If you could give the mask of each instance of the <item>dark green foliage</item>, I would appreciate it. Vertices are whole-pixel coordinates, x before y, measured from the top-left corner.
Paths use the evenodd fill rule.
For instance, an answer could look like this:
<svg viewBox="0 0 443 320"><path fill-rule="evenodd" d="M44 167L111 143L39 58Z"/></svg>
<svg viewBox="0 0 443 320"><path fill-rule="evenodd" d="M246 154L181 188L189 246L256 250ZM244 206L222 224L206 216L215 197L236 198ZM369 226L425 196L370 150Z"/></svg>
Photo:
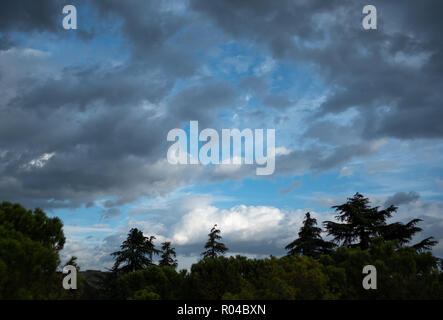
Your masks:
<svg viewBox="0 0 443 320"><path fill-rule="evenodd" d="M114 298L125 299L255 299L298 299L430 299L443 298L443 277L438 267L439 260L423 250L435 244L430 237L413 246L406 246L413 236L422 230L415 225L421 220L415 219L406 224L398 223L387 224L386 220L398 209L392 206L384 210L370 207L368 199L358 193L345 204L334 207L340 213L337 217L341 223L327 222L326 226L329 233L335 237L336 242L344 245L333 250L333 245L321 239L321 228L317 227L317 222L307 213L298 238L287 246L290 255L282 258L250 259L240 256L226 258L221 256L227 249L221 241L220 231L215 226L211 230L202 260L192 266L189 274L185 271L178 273L168 265L174 260L175 253L168 242L162 245L163 256L160 263L163 267L149 266L141 270L124 275L115 281ZM363 277L362 270L365 265L375 265L377 272L377 290L364 290L362 284Z"/></svg>
<svg viewBox="0 0 443 320"><path fill-rule="evenodd" d="M202 260L192 266L191 271L186 281L188 297L194 299L210 299L215 300L224 299L325 299L334 297L329 292L327 275L323 271L324 267L317 261L309 257L290 256L281 258L273 258L261 260L251 259L240 256L227 258L223 257Z"/></svg>
<svg viewBox="0 0 443 320"><path fill-rule="evenodd" d="M80 271L80 267L77 262L77 259L79 259L75 256L71 256L71 257L65 265L65 266L69 265L74 266L77 270L78 273Z"/></svg>
<svg viewBox="0 0 443 320"><path fill-rule="evenodd" d="M225 293L230 292L235 292L239 291L242 285L242 277L232 260L224 257L217 257L219 258L204 259L195 264L192 265L190 274L187 282L189 298L194 299L205 299L218 300L222 298Z"/></svg>
<svg viewBox="0 0 443 320"><path fill-rule="evenodd" d="M44 247L52 249L59 252L63 247L65 243L65 238L62 229L63 225L60 219L56 217L52 218L48 218L44 212L38 208L33 211L24 209L20 204L12 204L8 202L2 202L0 205L0 225L3 226L9 230L14 230L39 243Z"/></svg>
<svg viewBox="0 0 443 320"><path fill-rule="evenodd" d="M416 225L423 220L419 219L414 219L405 224L398 222L386 225L380 227L380 234L384 239L388 241L392 240L396 240L398 244L403 246L410 242L410 241L415 234L422 231L422 229ZM427 238L412 246L412 247L418 251L424 251L429 250L439 242L433 240L433 237L429 237Z"/></svg>
<svg viewBox="0 0 443 320"><path fill-rule="evenodd" d="M329 221L324 222L328 234L333 236L336 243L349 247L358 247L364 250L368 249L373 239L380 237L388 241L395 240L401 245L408 243L414 235L423 229L416 226L420 219L414 219L405 224L399 222L390 224L385 223L390 216L397 211L397 207L391 206L383 210L379 210L379 207L369 207L369 199L358 193L356 193L352 198L348 198L346 203L333 207L339 213L336 217L340 223ZM420 251L428 249L437 243L431 237L424 240L413 247Z"/></svg>
<svg viewBox="0 0 443 320"><path fill-rule="evenodd" d="M45 299L60 296L61 280L55 271L60 262L58 251L62 249L66 239L63 234L61 221L57 218L48 218L43 211L37 209L33 211L27 210L18 204L3 202L0 206L0 299Z"/></svg>
<svg viewBox="0 0 443 320"><path fill-rule="evenodd" d="M77 276L82 279L80 284L84 286L83 287L82 293L80 298L83 300L96 300L108 298L104 289L104 284L110 272L104 272L96 270L88 270L84 271L80 271Z"/></svg>
<svg viewBox="0 0 443 320"><path fill-rule="evenodd" d="M438 244L438 241L432 240L435 238L431 237L428 237L418 243L413 245L413 246L411 247L420 252L423 251L428 251L432 249L432 247Z"/></svg>
<svg viewBox="0 0 443 320"><path fill-rule="evenodd" d="M330 280L329 287L343 299L443 299L443 286L437 266L437 259L428 252L421 253L410 247L402 247L395 241L385 242L380 238L373 241L368 249L340 247L329 255L321 257L321 261L326 267L326 271ZM364 290L362 286L362 268L366 265L375 265L377 272L377 290Z"/></svg>
<svg viewBox="0 0 443 320"><path fill-rule="evenodd" d="M371 239L379 235L380 228L385 227L385 223L386 219L391 217L392 213L397 209L393 206L381 211L378 210L378 207L369 207L369 199L358 193L356 193L352 198L348 198L347 202L341 205L332 207L339 213L336 217L341 223L327 221L324 223L328 234L334 236L334 241L348 247L358 246L363 249L368 249Z"/></svg>
<svg viewBox="0 0 443 320"><path fill-rule="evenodd" d="M299 238L295 240L286 246L285 249L288 250L288 255L301 254L305 256L317 257L321 254L326 254L330 252L334 246L334 244L330 242L324 241L321 236L322 229L317 226L317 220L311 217L309 212L306 212L304 223L298 234Z"/></svg>
<svg viewBox="0 0 443 320"><path fill-rule="evenodd" d="M368 249L340 247L327 255L321 255L318 260L307 256L288 256L280 258L251 259L241 256L204 259L193 265L189 273L183 271L178 273L173 268L154 266L124 275L116 283L116 295L113 299L242 299L251 300L274 299L282 300L343 299L443 299L443 279L437 267L437 259L428 252L417 252L414 248L400 246L394 241L387 242L376 238ZM377 290L364 290L362 286L362 267L370 264L377 268Z"/></svg>
<svg viewBox="0 0 443 320"><path fill-rule="evenodd" d="M118 281L119 293L122 295L118 298L136 300L149 300L166 299L170 300L175 299L182 298L181 290L185 273L178 273L174 268L166 266L163 267L152 265L144 269L136 271L122 276Z"/></svg>
<svg viewBox="0 0 443 320"><path fill-rule="evenodd" d="M49 218L40 210L28 211L19 205L0 203L0 299L120 299L143 300L172 299L277 299L281 300L326 299L443 299L443 276L441 261L427 251L436 243L431 237L411 246L407 244L421 230L417 225L421 220L415 219L405 224L399 222L387 224L386 220L398 209L392 206L384 210L369 207L369 200L358 193L345 204L334 207L339 213L338 218L340 223L326 222L326 229L341 246L334 249L332 245L321 238L321 228L317 227L317 221L307 213L298 238L286 247L289 255L281 258L251 259L241 256L227 258L220 255L228 250L221 240L220 231L215 226L211 230L202 260L192 265L190 271L176 271L177 263L175 250L169 242L164 242L160 251L155 248L152 237L145 237L139 229L131 229L120 250L111 254L116 257L113 272L88 271L78 274L78 290L65 291L62 287L63 274L55 271L60 262L58 253L65 241L60 220L56 218ZM377 271L377 290L365 290L362 286L362 268L367 265L374 265ZM161 253L161 258L158 266L153 264L153 255ZM78 267L75 256L66 263Z"/></svg>
<svg viewBox="0 0 443 320"><path fill-rule="evenodd" d="M63 290L61 293L60 299L75 300L81 299L84 295L84 279L80 272L80 267L77 262L77 258L76 256L72 256L65 264L64 266L70 265L75 267L77 271L77 289ZM64 273L63 276L65 276Z"/></svg>
<svg viewBox="0 0 443 320"><path fill-rule="evenodd" d="M177 264L175 248L172 248L170 242L164 242L163 244L162 242L161 254L161 258L159 262L159 266L167 266L171 267L176 268L178 264Z"/></svg>
<svg viewBox="0 0 443 320"><path fill-rule="evenodd" d="M203 259L208 258L215 258L220 255L223 255L228 249L223 243L219 241L223 238L220 235L220 230L216 228L217 226L218 225L214 225L214 227L213 227L208 235L209 239L205 245L205 249L207 250L202 253Z"/></svg>
<svg viewBox="0 0 443 320"><path fill-rule="evenodd" d="M281 300L296 300L329 299L334 298L328 287L328 278L324 271L324 267L314 259L307 256L287 256L279 259L274 257L269 259L261 260L247 260L256 268L255 273L243 276L243 284L238 293L229 292L224 295L224 299L251 299L258 300L262 299Z"/></svg>
<svg viewBox="0 0 443 320"><path fill-rule="evenodd" d="M116 257L115 263L112 270L119 273L128 273L143 269L153 264L152 259L154 254L158 254L160 251L155 248L153 241L155 238L154 236L148 237L144 237L143 232L134 227L130 231L126 240L122 243L120 251L111 254Z"/></svg>

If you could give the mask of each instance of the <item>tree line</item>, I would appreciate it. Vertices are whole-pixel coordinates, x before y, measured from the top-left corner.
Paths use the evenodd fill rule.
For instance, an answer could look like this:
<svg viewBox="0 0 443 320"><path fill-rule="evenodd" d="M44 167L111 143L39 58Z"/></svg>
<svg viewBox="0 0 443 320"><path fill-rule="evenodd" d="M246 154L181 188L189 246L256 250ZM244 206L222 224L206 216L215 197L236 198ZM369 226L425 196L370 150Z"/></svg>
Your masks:
<svg viewBox="0 0 443 320"><path fill-rule="evenodd" d="M115 258L115 262L111 272L119 274L123 274L136 271L154 265L153 260L154 255L160 255L160 259L158 265L162 267L171 267L175 269L178 265L175 248L171 247L171 242L163 242L159 251L154 244L155 236L146 237L140 229L132 228L129 232L126 239L121 246L121 250L111 253ZM205 251L201 253L202 259L211 258L216 258L220 255L225 253L229 249L220 241L222 237L216 223L208 235L209 239L205 245Z"/></svg>
<svg viewBox="0 0 443 320"><path fill-rule="evenodd" d="M145 236L143 232L136 228L131 229L119 250L112 253L115 265L107 272L101 273L96 285L92 287L84 277L80 276L78 290L61 290L61 274L55 271L60 264L59 253L65 242L61 221L57 218L49 218L39 209L28 211L18 204L0 203L0 299L7 299L239 299L443 299L443 275L441 261L429 251L438 243L431 236L413 244L412 240L422 229L417 225L423 220L413 219L406 223L388 221L399 209L392 205L384 209L371 206L368 198L357 193L343 204L332 207L336 213L336 221L325 221L322 229L308 211L297 237L285 247L287 254L280 258L250 259L243 256L224 257L229 248L223 243L220 229L215 225L210 231L199 261L191 266L190 270L177 270L178 263L175 249L170 242L162 242L159 250L154 244L155 236ZM365 290L362 286L362 268L366 265L375 265L378 276L378 290ZM76 259L72 258L68 263L77 267ZM323 238L321 233L326 233L330 241ZM159 256L158 262L154 264L154 256Z"/></svg>

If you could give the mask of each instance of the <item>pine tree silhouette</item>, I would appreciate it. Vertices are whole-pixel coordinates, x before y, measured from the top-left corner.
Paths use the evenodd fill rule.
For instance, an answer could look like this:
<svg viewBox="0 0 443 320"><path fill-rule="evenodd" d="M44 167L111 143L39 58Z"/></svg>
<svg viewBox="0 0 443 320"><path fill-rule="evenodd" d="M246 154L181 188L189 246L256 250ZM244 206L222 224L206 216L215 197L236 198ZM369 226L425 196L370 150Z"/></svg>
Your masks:
<svg viewBox="0 0 443 320"><path fill-rule="evenodd" d="M203 259L208 258L215 258L219 255L225 254L223 253L229 250L228 249L222 242L218 241L222 239L222 238L220 234L220 230L216 228L218 224L215 224L208 235L209 239L205 245L205 249L207 250L202 253Z"/></svg>
<svg viewBox="0 0 443 320"><path fill-rule="evenodd" d="M177 264L175 248L171 247L171 243L169 242L164 242L163 244L162 242L161 252L162 252L160 261L159 262L159 266L169 266L175 268L176 268L178 264Z"/></svg>
<svg viewBox="0 0 443 320"><path fill-rule="evenodd" d="M126 240L120 246L122 250L112 253L111 255L117 257L114 265L111 271L127 273L146 268L148 266L153 264L152 259L154 254L158 254L160 251L155 248L153 241L155 238L154 236L148 237L144 237L143 232L134 227L130 231ZM123 263L123 267L119 267L122 265Z"/></svg>
<svg viewBox="0 0 443 320"><path fill-rule="evenodd" d="M298 234L299 238L295 240L286 246L285 249L288 250L288 255L303 254L301 255L316 257L321 254L325 254L329 253L334 246L334 244L330 242L324 241L321 236L322 229L317 226L317 221L315 218L311 218L310 212L306 212L305 219L299 233Z"/></svg>
<svg viewBox="0 0 443 320"><path fill-rule="evenodd" d="M359 247L364 250L369 248L371 241L377 237L382 237L385 241L394 240L398 241L400 245L404 245L408 243L416 233L423 230L415 225L422 219L414 219L405 224L399 222L388 224L386 222L398 208L392 205L383 210L379 210L379 207L369 207L369 199L358 193L356 193L352 198L348 198L347 203L332 207L339 213L336 217L341 223L329 221L324 222L328 234L334 236L334 241L339 244L350 247ZM412 246L412 247L419 251L428 250L437 243L431 236Z"/></svg>

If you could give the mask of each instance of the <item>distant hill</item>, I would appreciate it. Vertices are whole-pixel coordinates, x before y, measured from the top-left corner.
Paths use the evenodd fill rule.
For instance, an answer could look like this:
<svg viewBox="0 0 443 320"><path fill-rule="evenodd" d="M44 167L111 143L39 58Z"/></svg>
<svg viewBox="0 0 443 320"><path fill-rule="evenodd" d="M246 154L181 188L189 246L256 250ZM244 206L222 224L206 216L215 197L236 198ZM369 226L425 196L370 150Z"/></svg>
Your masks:
<svg viewBox="0 0 443 320"><path fill-rule="evenodd" d="M103 285L104 280L110 272L105 272L97 270L88 270L84 271L80 271L79 274L84 280L84 290L82 299L99 299L100 295L100 291Z"/></svg>

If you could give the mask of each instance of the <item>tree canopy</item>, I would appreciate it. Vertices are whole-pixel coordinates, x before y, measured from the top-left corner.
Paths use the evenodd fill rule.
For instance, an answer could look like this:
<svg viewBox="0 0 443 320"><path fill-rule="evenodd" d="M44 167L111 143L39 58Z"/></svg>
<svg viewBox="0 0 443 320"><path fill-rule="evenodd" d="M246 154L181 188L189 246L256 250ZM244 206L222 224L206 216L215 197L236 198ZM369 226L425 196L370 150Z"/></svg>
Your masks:
<svg viewBox="0 0 443 320"><path fill-rule="evenodd" d="M71 257L66 264L73 265L78 269L78 290L65 291L62 287L62 277L59 253L65 242L61 221L57 218L50 218L41 210L26 210L21 205L4 202L0 204L0 299L119 299L142 300L171 299L401 299L443 299L443 274L441 266L442 260L435 257L428 251L436 243L431 236L411 246L410 241L422 230L418 225L421 219L413 219L406 223L398 222L386 223L398 209L394 205L382 210L377 207L371 207L367 198L357 193L344 204L332 207L338 212L337 222L325 221L325 229L336 244L324 240L321 235L323 230L317 225L317 220L307 212L297 238L286 246L289 255L278 258L252 259L239 255L227 258L222 255L229 249L222 242L221 233L216 224L210 231L201 260L193 264L189 270L177 271L176 251L171 242L163 242L159 251L154 245L155 236L145 236L143 232L136 228L131 229L117 252L111 253L115 260L112 272L88 271L80 272L76 257ZM362 286L362 267L372 265L376 267L378 277L376 290L365 290ZM154 255L160 255L159 262L154 261Z"/></svg>
<svg viewBox="0 0 443 320"><path fill-rule="evenodd" d="M159 266L167 266L171 267L175 269L178 265L177 262L175 248L171 247L171 242L164 242L163 244L162 242L161 253L161 258L159 262Z"/></svg>
<svg viewBox="0 0 443 320"><path fill-rule="evenodd" d="M303 254L301 255L316 257L321 254L325 254L331 251L334 246L334 244L330 242L324 241L321 236L322 229L317 226L317 220L314 218L312 218L309 212L307 212L303 224L298 234L299 238L298 238L286 246L285 249L288 250L288 255Z"/></svg>
<svg viewBox="0 0 443 320"><path fill-rule="evenodd" d="M112 271L125 273L132 272L145 268L153 264L152 260L154 254L159 254L159 250L155 248L153 241L155 236L145 237L142 231L141 231L136 228L132 228L129 232L126 240L122 243L120 251L113 252L111 255L115 257L115 262Z"/></svg>
<svg viewBox="0 0 443 320"><path fill-rule="evenodd" d="M219 228L217 230L217 225L213 225L215 226L213 227L208 235L209 238L204 247L207 250L202 253L203 259L208 258L215 258L220 255L223 255L228 249L220 240L222 239Z"/></svg>
<svg viewBox="0 0 443 320"><path fill-rule="evenodd" d="M379 211L379 207L372 207L368 204L370 200L357 192L352 198L348 198L347 202L333 207L338 213L336 219L340 222L326 221L324 222L328 235L333 236L334 240L337 244L349 247L358 247L364 250L369 248L371 242L379 236L386 240L395 240L401 245L407 244L415 234L423 230L415 225L422 219L414 219L405 224L399 222L388 224L387 219L392 217L392 214L396 212L398 208L392 205L385 209ZM423 250L428 249L437 243L430 237L413 246L418 250Z"/></svg>
<svg viewBox="0 0 443 320"><path fill-rule="evenodd" d="M56 269L60 262L59 251L63 248L65 240L60 219L47 217L41 209L27 210L20 205L2 201L0 205L0 299L45 299L55 294L59 279L56 273Z"/></svg>

